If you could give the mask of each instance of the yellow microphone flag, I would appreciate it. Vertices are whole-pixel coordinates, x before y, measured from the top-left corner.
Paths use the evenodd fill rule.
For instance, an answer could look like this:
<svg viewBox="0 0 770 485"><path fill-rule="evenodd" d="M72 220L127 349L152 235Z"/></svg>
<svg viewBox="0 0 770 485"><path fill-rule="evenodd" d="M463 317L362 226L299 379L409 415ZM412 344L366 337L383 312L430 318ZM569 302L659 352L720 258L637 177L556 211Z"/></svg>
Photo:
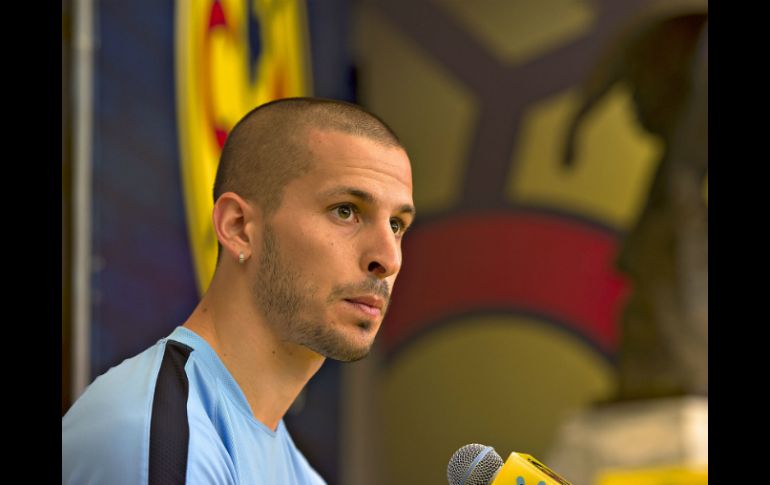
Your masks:
<svg viewBox="0 0 770 485"><path fill-rule="evenodd" d="M567 480L557 474L535 458L533 456L523 453L512 452L504 464L499 471L491 485L572 485Z"/></svg>

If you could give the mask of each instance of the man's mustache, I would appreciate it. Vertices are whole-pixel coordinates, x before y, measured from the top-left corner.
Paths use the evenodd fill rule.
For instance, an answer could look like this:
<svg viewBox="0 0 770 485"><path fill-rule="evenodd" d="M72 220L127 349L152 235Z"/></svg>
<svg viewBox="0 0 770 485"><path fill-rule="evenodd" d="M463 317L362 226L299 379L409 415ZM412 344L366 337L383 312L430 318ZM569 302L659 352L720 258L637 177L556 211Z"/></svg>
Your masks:
<svg viewBox="0 0 770 485"><path fill-rule="evenodd" d="M370 277L360 283L338 286L333 289L328 299L329 302L341 299L350 298L366 294L373 294L381 297L384 301L384 309L388 307L390 303L390 290L388 284L385 280L381 280L374 277Z"/></svg>

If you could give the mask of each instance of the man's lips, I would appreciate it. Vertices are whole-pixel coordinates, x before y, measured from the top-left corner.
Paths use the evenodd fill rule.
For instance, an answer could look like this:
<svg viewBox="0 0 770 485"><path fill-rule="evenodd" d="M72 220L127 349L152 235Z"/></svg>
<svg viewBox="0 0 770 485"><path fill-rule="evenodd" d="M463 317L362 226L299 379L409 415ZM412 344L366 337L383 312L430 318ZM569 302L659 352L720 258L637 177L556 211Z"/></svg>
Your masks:
<svg viewBox="0 0 770 485"><path fill-rule="evenodd" d="M371 295L365 295L345 299L345 301L370 316L378 316L382 313L382 309L384 305L384 299Z"/></svg>

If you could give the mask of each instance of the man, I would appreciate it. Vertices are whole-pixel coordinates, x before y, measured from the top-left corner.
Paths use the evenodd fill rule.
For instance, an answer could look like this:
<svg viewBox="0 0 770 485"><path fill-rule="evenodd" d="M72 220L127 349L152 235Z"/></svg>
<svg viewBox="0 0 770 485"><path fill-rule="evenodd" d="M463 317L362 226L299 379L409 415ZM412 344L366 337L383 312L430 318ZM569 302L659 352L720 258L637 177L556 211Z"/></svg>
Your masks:
<svg viewBox="0 0 770 485"><path fill-rule="evenodd" d="M414 217L410 160L395 135L381 120L356 105L331 100L295 98L270 102L250 112L233 128L223 149L214 187L213 225L220 245L217 266L208 290L185 323L145 351L115 367L96 379L62 419L62 483L104 483L117 484L190 483L307 484L324 483L293 444L282 418L298 394L327 358L353 362L366 356L381 325L402 260L401 239Z"/></svg>

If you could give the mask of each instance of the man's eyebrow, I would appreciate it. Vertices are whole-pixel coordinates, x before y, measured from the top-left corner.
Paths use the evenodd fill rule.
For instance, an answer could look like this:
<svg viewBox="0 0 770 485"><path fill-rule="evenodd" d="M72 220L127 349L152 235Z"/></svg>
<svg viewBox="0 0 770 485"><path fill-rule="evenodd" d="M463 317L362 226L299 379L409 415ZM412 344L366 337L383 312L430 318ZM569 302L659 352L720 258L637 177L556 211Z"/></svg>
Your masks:
<svg viewBox="0 0 770 485"><path fill-rule="evenodd" d="M376 198L370 193L364 190L358 188L345 186L343 187L336 187L322 194L324 198L347 195L360 199L369 204L376 204ZM398 208L398 213L406 213L410 214L414 217L416 213L415 207L410 204L405 204Z"/></svg>
<svg viewBox="0 0 770 485"><path fill-rule="evenodd" d="M406 204L399 208L398 213L406 213L410 214L413 218L416 217L416 210L412 205Z"/></svg>
<svg viewBox="0 0 770 485"><path fill-rule="evenodd" d="M360 199L368 203L372 204L376 201L373 195L363 190L352 187L337 187L324 193L323 196L324 198L347 195L355 197Z"/></svg>

